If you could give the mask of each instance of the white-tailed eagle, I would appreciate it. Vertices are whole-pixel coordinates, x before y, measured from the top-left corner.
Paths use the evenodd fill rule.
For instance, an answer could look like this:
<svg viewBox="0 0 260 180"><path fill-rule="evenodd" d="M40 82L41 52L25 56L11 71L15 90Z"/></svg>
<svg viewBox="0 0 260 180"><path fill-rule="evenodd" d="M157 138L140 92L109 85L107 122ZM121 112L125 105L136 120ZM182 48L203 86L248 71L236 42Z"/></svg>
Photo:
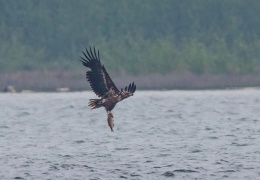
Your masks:
<svg viewBox="0 0 260 180"><path fill-rule="evenodd" d="M86 47L86 52L82 51L84 56L79 58L81 58L81 60L82 64L86 67L90 68L90 70L86 72L86 77L88 81L90 84L91 88L94 92L100 99L90 99L89 103L89 107L92 109L103 107L106 109L107 113L107 117L108 125L113 133L114 119L112 112L111 112L117 103L133 95L136 89L136 86L133 81L133 83L131 83L123 89L119 90L117 88L114 83L111 79L104 66L105 65L102 65L100 61L99 51L98 49L97 53L94 46L93 51L90 46L89 51Z"/></svg>

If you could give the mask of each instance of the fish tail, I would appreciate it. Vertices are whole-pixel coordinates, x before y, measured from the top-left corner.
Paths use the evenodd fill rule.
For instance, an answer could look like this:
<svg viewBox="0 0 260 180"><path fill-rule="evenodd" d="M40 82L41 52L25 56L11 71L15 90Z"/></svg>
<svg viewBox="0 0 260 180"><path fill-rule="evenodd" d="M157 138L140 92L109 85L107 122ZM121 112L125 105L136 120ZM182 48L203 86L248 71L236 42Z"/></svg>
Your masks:
<svg viewBox="0 0 260 180"><path fill-rule="evenodd" d="M103 106L103 104L102 99L90 99L89 104L88 102L88 106L92 109L95 109Z"/></svg>

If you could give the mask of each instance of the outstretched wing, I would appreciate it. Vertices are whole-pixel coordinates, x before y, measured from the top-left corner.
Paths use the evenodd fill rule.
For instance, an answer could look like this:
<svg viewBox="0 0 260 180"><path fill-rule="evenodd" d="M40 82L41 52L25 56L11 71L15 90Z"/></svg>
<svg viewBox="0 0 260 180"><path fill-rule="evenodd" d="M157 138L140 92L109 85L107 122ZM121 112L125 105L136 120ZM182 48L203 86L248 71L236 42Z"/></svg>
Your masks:
<svg viewBox="0 0 260 180"><path fill-rule="evenodd" d="M119 93L119 91L111 79L105 68L101 63L100 60L99 52L98 50L97 54L94 46L93 51L92 50L90 46L89 51L86 47L86 53L82 51L84 56L85 57L80 57L81 59L82 64L87 67L91 70L86 72L86 77L88 81L90 84L91 88L95 93L95 94L101 98L103 98Z"/></svg>
<svg viewBox="0 0 260 180"><path fill-rule="evenodd" d="M123 89L121 89L121 92L133 93L132 94L136 91L136 84L135 86L134 82L131 83Z"/></svg>

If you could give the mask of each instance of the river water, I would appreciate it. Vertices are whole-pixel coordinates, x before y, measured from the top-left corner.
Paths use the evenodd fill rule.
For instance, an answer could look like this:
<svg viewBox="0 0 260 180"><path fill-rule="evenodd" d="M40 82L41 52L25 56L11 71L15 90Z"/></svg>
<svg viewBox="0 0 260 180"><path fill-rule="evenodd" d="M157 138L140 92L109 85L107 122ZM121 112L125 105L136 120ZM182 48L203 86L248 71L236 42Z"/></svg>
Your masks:
<svg viewBox="0 0 260 180"><path fill-rule="evenodd" d="M90 110L87 106L89 98L96 98L93 92L47 93L32 93L0 94L0 179L150 179L260 179L260 90L248 89L242 90L190 91L137 91L134 96L119 103L113 111L115 122L114 133L110 132L106 119L105 109Z"/></svg>

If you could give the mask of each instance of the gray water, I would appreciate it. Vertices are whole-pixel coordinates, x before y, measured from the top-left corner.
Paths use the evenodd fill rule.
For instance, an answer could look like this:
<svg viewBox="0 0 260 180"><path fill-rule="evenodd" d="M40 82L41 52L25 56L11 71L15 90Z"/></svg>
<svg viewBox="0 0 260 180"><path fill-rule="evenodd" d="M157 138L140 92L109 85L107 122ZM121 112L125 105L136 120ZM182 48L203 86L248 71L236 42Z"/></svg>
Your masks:
<svg viewBox="0 0 260 180"><path fill-rule="evenodd" d="M0 94L0 179L150 179L260 179L260 90L246 89L248 90L198 91L137 91L135 95L119 103L113 111L115 119L115 133L111 133L106 121L106 114L104 109L90 110L87 106L89 98L96 98L92 92L57 93Z"/></svg>

